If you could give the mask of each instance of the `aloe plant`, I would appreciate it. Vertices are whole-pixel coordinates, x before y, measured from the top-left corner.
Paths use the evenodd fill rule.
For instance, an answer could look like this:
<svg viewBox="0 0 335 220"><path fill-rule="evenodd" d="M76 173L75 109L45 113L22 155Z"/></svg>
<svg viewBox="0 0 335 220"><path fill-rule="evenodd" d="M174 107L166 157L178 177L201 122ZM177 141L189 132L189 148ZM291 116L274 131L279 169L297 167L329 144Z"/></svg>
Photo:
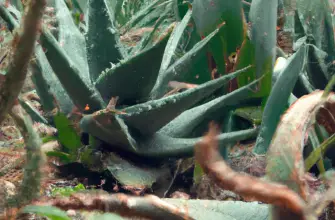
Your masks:
<svg viewBox="0 0 335 220"><path fill-rule="evenodd" d="M192 89L166 97L162 97L168 90L168 84L170 80L184 81L190 77L195 77L192 67L206 52L208 46L219 38L223 40L222 33L226 33L225 26L210 30L207 37L199 42L193 42L193 48L185 51L181 58L177 59L172 55L184 44L186 26L190 21L192 11L186 13L184 20L176 25L175 31L171 34L171 28L155 31L150 35L159 37L144 38L141 43L149 44L145 49L134 55L127 53L126 46L120 42L120 33L111 6L105 1L88 1L87 30L85 37L78 31L77 27L71 19L70 12L62 0L56 0L53 4L55 8L55 18L58 24L58 30L55 37L45 25L42 29L41 38L36 47L35 53L36 61L31 66L34 73L35 85L43 105L50 111L58 108L67 115L76 106L84 115L80 123L81 130L88 133L112 146L141 155L156 157L167 157L171 156L182 157L190 155L193 151L192 146L200 139L191 137L190 133L204 122L206 116L228 106L239 104L237 100L247 99L246 92L253 88L255 83L247 84L242 88L231 94L213 97L214 93L230 81L248 71L248 66L239 70L211 81L206 82ZM155 14L162 9L162 5L167 5L165 11L173 14L174 2L164 1L159 1L145 7L125 23L124 27L130 28L136 26L142 18L143 10L149 10ZM206 109L207 113L193 117L192 123L188 123L185 135L177 136L168 131L171 124L182 124L185 119L176 116L183 114L189 114L199 108ZM223 134L218 139L225 143L234 142L256 136L258 129L251 129ZM6 7L1 6L1 15L14 29L18 22L11 15ZM115 110L106 107L110 99L119 96L117 105ZM160 27L166 27L163 23L172 22L169 16L162 15ZM72 52L76 52L76 57L72 56ZM154 92L156 87L160 92ZM169 146L172 140L173 146Z"/></svg>
<svg viewBox="0 0 335 220"><path fill-rule="evenodd" d="M188 157L194 154L194 145L200 141L209 121L216 120L222 123L222 133L216 136L223 156L227 160L229 147L239 141L258 137L253 152L257 154L266 154L274 136L278 138L276 131L281 115L294 100L316 89L323 89L332 75L331 63L334 55L334 36L330 31L329 6L325 2L317 3L310 1L305 6L301 0L294 6L275 0L253 0L249 5L244 1L229 0L223 1L196 0L192 1L191 7L178 0L173 1L165 0L131 2L127 1L88 0L85 17L87 25L84 33L79 30L63 0L51 1L56 13L57 31L53 33L44 23L40 40L35 46L35 58L29 66L33 72L33 80L45 111L52 115L45 118L25 102L19 99L35 121L54 124L65 132L60 132L59 137L61 143L69 150L63 154L56 152L50 154L64 157L66 161L75 161L82 146L78 136L73 129L68 129L71 125L63 114L73 114L77 108L81 116L79 124L81 131L90 135L91 143L96 140L105 142L100 147L110 150L126 151L140 156L153 158ZM295 14L286 20L294 38L294 55L290 57L280 71L275 66L277 7L290 11L295 7ZM244 129L234 126L234 118L241 116L242 107L263 105L262 120L250 120L253 126ZM12 32L18 31L21 8L6 7L0 4L0 15L7 23ZM120 37L149 26L154 26L134 45L124 45ZM107 168L121 183L128 183L118 171L114 161L119 162L121 167L131 167L131 173L140 170L130 164L110 159ZM312 159L308 160L308 169L316 162L317 152L324 152L317 145L324 140L319 140L318 132L310 133L313 141ZM167 95L170 81L176 81L197 84L182 91ZM281 152L285 155L271 157L269 161L286 175L289 170L281 159L286 156L287 152ZM276 177L277 173L274 168L268 167L268 175L275 181L285 181ZM325 23L314 20L309 24L307 17L314 14ZM318 33L315 22L324 25L323 31ZM94 152L91 148L80 156L87 159L87 154ZM150 188L156 177L150 177L150 183L143 184ZM113 105L112 100L118 96L118 102ZM151 174L142 169L140 173ZM318 168L324 167L320 161ZM287 55L281 51L280 56ZM246 22L251 22L249 28ZM134 175L134 179L141 177ZM297 187L289 185L291 189Z"/></svg>
<svg viewBox="0 0 335 220"><path fill-rule="evenodd" d="M250 22L254 21L250 36L246 30L246 20L241 2L232 3L206 2L193 1L191 9L184 13L181 21L176 20L177 24L171 34L171 29L155 30L150 35L159 35L158 41L151 38L149 46L135 54L129 53L126 46L120 42L120 30L125 31L132 28L142 26L146 23L143 16L144 12L157 13L163 6L173 14L181 7L180 2L156 1L150 4L143 3L138 9L138 13L128 18L121 25L117 21L115 10L116 5L106 1L88 1L86 19L88 28L84 36L78 29L71 19L70 12L63 1L57 0L53 3L56 11L55 16L58 22L58 36L54 36L47 27L43 27L40 43L36 45L35 55L37 59L31 66L37 91L45 108L50 112L56 108L68 115L75 106L85 115L80 124L82 130L114 146L144 155L145 150L140 147L144 143L153 143L157 135L167 135L167 140L173 137L176 143L185 141L177 138L193 138L192 133L220 110L238 105L251 97L262 97L264 101L272 97L278 97L273 92L269 95L273 65L274 32L276 13L267 12L262 5L262 1L253 1L250 8ZM235 72L236 79L230 74L210 82L206 82L195 88L166 98L162 96L168 91L168 84L170 80L186 81L191 78L195 78L193 65L206 55L213 58L216 64L209 62L208 71L212 71L215 66L222 75L239 69L247 73ZM194 41L186 48L184 44L187 37L188 24L195 26L196 35L205 38L198 42ZM308 44L308 54L303 56L305 70L308 60L324 58L315 46ZM19 24L3 5L0 14L13 30ZM232 80L237 80L239 89L230 94L223 94L217 90L224 86L224 82L229 82L231 87ZM263 140L263 131L273 133L278 122L274 123L270 132L265 111L261 133L258 140ZM222 66L235 51L238 55L235 66L230 70ZM109 99L119 96L117 111L106 109ZM261 147L258 141L254 152L265 153L272 136L264 135L268 140L266 145ZM203 21L198 18L212 10L212 15ZM175 55L180 48L185 48L179 60ZM159 20L172 23L171 17ZM77 53L76 57L70 56L75 47ZM276 1L266 3L276 8ZM264 50L263 57L258 56L260 50ZM147 42L149 38L144 38L139 44ZM250 92L252 87L256 88L256 94ZM214 92L222 95L213 98ZM265 22L268 15L270 26ZM253 81L259 77L264 77L259 81ZM268 120L272 121L273 117L277 116L271 115ZM152 63L148 69L146 63ZM231 14L225 12L230 8ZM163 146L164 142L157 145ZM201 9L201 5L207 10Z"/></svg>
<svg viewBox="0 0 335 220"><path fill-rule="evenodd" d="M35 45L35 61L31 64L35 85L44 107L50 112L56 108L68 115L75 107L84 115L80 123L81 129L112 146L142 155L158 156L160 151L165 156L183 156L181 148L189 149L189 143L193 143L194 133L201 135L195 131L220 111L235 108L252 97L262 97L264 106L267 99L269 107L278 96L281 85L286 79L286 75L292 77L287 66L276 82L270 95L274 59L276 11L267 11L261 0L252 1L248 19L243 12L244 5L240 1L223 3L206 1L194 1L190 9L180 17L180 1L168 1L158 0L151 3L145 2L136 8L140 10L131 17L124 16L121 23L115 11L118 5L105 1L88 1L86 18L87 24L87 32L82 34L71 18L69 9L62 0L57 0L52 3L56 11L55 15L58 25L58 32L54 35L44 25L39 43ZM194 67L205 55L209 58L207 71L211 72L215 69L224 76L211 81L207 80L195 88L167 97L163 97L168 90L168 84L170 80L187 81L191 78L196 78ZM277 114L269 114L266 106L264 112L261 132L255 149L255 153L265 153L278 122L278 118L283 111L287 102L286 95ZM137 55L120 41L120 35L132 28L138 28L155 22L162 30L155 29L137 45L144 50L137 50ZM318 60L320 64L319 68L324 69L321 61L326 58L321 51L306 38L307 52L298 60L304 60L302 71L311 74L316 67L311 65L309 61ZM13 32L18 26L18 22L9 12L8 8L1 6L1 15ZM106 107L110 99L116 96L120 97L115 110ZM185 39L190 40L188 25L193 25L197 38L191 35L192 41L185 45ZM167 140L173 140L178 151L171 153ZM162 23L177 22L173 31ZM317 88L324 85L311 78L313 82L306 81ZM229 83L231 93L227 94L220 89ZM266 1L270 8L276 8L278 1ZM143 15L148 12L152 13L151 21L145 20ZM237 59L235 64L229 58L237 51ZM211 11L211 16L204 20L198 19ZM303 78L298 70L292 71L298 75L298 83ZM246 20L253 22L248 34ZM162 12L162 7L164 12L161 19L156 20L158 13ZM234 64L232 68L225 67L227 62ZM178 13L174 20L168 15ZM183 52L179 58L175 55L179 51ZM163 147L156 151L154 145ZM146 149L142 147L144 143L149 145ZM295 77L290 88L292 92ZM264 146L259 143L266 139ZM234 80L238 83L232 87ZM77 56L71 56L74 51ZM35 120L45 120L43 117Z"/></svg>

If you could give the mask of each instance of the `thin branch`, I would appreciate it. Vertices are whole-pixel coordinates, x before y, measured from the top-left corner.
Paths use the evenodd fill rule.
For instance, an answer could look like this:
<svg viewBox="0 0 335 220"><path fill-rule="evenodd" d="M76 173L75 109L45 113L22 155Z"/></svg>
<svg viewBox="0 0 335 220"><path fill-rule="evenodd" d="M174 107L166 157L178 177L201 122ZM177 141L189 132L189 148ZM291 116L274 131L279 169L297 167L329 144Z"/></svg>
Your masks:
<svg viewBox="0 0 335 220"><path fill-rule="evenodd" d="M26 16L25 14L22 30L18 30L19 34L15 35L13 42L14 46L14 53L13 60L10 62L7 74L6 75L5 80L0 89L0 122L2 121L7 113L13 105L15 100L18 96L23 85L27 74L27 67L31 58L31 56L35 47L35 42L39 32L40 31L41 21L45 4L46 4L45 0L35 0L30 2ZM3 17L5 13L4 5L0 5L0 16Z"/></svg>
<svg viewBox="0 0 335 220"><path fill-rule="evenodd" d="M170 191L172 186L173 186L174 183L177 176L178 175L181 168L181 166L182 160L178 160L177 164L177 168L176 168L172 179L167 189L164 193L163 198L165 198Z"/></svg>
<svg viewBox="0 0 335 220"><path fill-rule="evenodd" d="M209 132L202 141L197 144L195 150L195 157L198 162L206 173L215 181L217 185L223 189L232 191L244 197L246 200L259 201L288 209L300 215L303 214L305 203L299 195L286 186L265 181L249 175L236 173L225 163L218 150L218 144L215 138L218 133L218 128L212 124L211 124Z"/></svg>
<svg viewBox="0 0 335 220"><path fill-rule="evenodd" d="M57 198L55 199L45 198L45 201L39 201L34 203L37 205L52 205L64 210L72 209L75 210L86 210L88 211L97 210L105 212L113 212L125 217L139 217L153 219L185 220L193 220L185 210L176 207L162 200L155 196L151 196L139 197L128 196L124 194L113 194L113 195L98 193L94 194L90 193L77 193L68 198Z"/></svg>

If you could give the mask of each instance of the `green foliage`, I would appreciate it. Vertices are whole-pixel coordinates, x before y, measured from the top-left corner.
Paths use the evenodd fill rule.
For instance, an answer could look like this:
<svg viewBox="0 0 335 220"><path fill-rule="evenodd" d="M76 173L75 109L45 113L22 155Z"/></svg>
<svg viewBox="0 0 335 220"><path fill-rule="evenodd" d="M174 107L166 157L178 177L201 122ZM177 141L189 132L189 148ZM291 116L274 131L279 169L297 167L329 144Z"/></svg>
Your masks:
<svg viewBox="0 0 335 220"><path fill-rule="evenodd" d="M50 157L54 157L58 158L61 162L66 164L67 163L73 162L73 156L76 155L76 154L72 152L72 155L64 152L58 151L48 151L50 152L46 152L46 155Z"/></svg>
<svg viewBox="0 0 335 220"><path fill-rule="evenodd" d="M57 137L53 136L46 136L42 138L42 143L46 143L54 140L58 140Z"/></svg>
<svg viewBox="0 0 335 220"><path fill-rule="evenodd" d="M166 6L166 1L162 0L155 0L148 4L140 10L138 11L134 14L130 12L125 9L125 13L133 15L131 17L129 16L124 16L123 21L121 21L122 27L122 32L125 32L134 27L147 16L148 16L154 12L158 9ZM122 16L120 12L118 15L121 16Z"/></svg>
<svg viewBox="0 0 335 220"><path fill-rule="evenodd" d="M219 33L219 29L217 29L214 31L204 39L197 43L191 50L186 53L172 65L165 71L158 76L156 83L151 92L152 99L156 99L162 97L167 90L168 82L172 80L183 80L188 77L192 74L192 70L191 66L195 63L201 58L202 52L206 50L209 43Z"/></svg>
<svg viewBox="0 0 335 220"><path fill-rule="evenodd" d="M238 87L242 87L242 86L246 85L255 79L256 79L256 73L255 56L256 56L255 52L255 48L251 41L248 37L246 37L243 42L241 46L240 50L238 54L235 69L240 69L245 67L251 65L251 67L246 74L238 76L237 80L238 84ZM252 94L251 92L250 90L250 94Z"/></svg>
<svg viewBox="0 0 335 220"><path fill-rule="evenodd" d="M265 76L263 80L260 84L259 90L256 95L261 97L265 97L269 96L271 89L271 84L272 74L275 58L276 37L277 15L277 6L278 0L252 0L251 6L249 14L249 18L251 23L251 42L254 48L255 58L255 62L256 78L263 76Z"/></svg>
<svg viewBox="0 0 335 220"><path fill-rule="evenodd" d="M88 84L90 83L89 76L89 72L87 60L87 50L86 45L85 38L75 24L72 18L71 13L67 8L66 4L65 4L64 0L55 0L53 4L54 4L54 8L57 13L55 13L55 18L57 21L57 27L56 38L60 46L63 50L65 54L71 57L71 61L75 64L76 68L80 71L81 80ZM41 44L48 49L44 43L42 39ZM74 52L77 56L71 56ZM49 61L52 66L52 62L49 59ZM55 72L57 72L54 67L53 68ZM48 56L48 53L45 54Z"/></svg>
<svg viewBox="0 0 335 220"><path fill-rule="evenodd" d="M194 184L199 184L201 181L202 176L203 178L204 172L199 164L196 162L194 166L193 177Z"/></svg>
<svg viewBox="0 0 335 220"><path fill-rule="evenodd" d="M85 186L83 184L79 184L73 187L68 186L64 187L57 187L52 189L51 191L51 195L55 197L56 196L67 196L67 197L74 193L86 190Z"/></svg>
<svg viewBox="0 0 335 220"><path fill-rule="evenodd" d="M246 34L245 25L242 14L242 5L241 1L229 0L225 1L217 0L194 0L192 4L192 16L194 20L197 27L197 31L200 36L206 36L209 34L219 26L224 25L225 27L215 39L211 43L210 50L212 54L218 68L219 73L224 74L225 72L225 64L228 60L228 56L237 51L237 50L241 45Z"/></svg>
<svg viewBox="0 0 335 220"><path fill-rule="evenodd" d="M20 212L25 213L29 213L36 214L39 216L46 217L50 219L51 220L68 220L72 219L68 217L65 211L63 211L55 207L51 206L34 206L30 205L32 206L27 206Z"/></svg>
<svg viewBox="0 0 335 220"><path fill-rule="evenodd" d="M73 18L76 25L78 25L82 22L81 19L81 18L84 14L83 10L80 5L78 1L79 0L65 0L65 2L67 6L71 12Z"/></svg>
<svg viewBox="0 0 335 220"><path fill-rule="evenodd" d="M81 143L79 135L77 134L70 121L63 113L58 113L58 114L54 116L54 122L58 132L58 139L63 146L70 152L74 152L78 150L78 149L81 145Z"/></svg>
<svg viewBox="0 0 335 220"><path fill-rule="evenodd" d="M46 155L50 157L55 157L59 159L60 159L60 161L64 163L76 162L79 154L79 151L82 146L82 144L79 136L73 126L72 123L63 113L60 112L53 116L53 121L58 132L58 133L57 137L50 137L43 141L54 140L54 139L58 140L62 145L63 149L61 150L47 152Z"/></svg>
<svg viewBox="0 0 335 220"><path fill-rule="evenodd" d="M118 116L125 121L127 125L137 129L140 133L150 135L157 131L183 111L194 105L211 94L219 89L223 85L228 83L228 82L244 72L247 68L234 72L211 81L205 83L197 87L178 94L157 100L148 101L148 102L123 109L127 114ZM152 122L148 125L148 121Z"/></svg>
<svg viewBox="0 0 335 220"><path fill-rule="evenodd" d="M256 145L253 151L258 154L265 154L267 151L277 127L278 123L279 123L281 114L284 112L288 99L292 91L300 73L303 67L304 62L306 54L306 49L303 45L290 59L288 64L281 74L274 86L268 100L264 110L261 129L260 133L257 139ZM283 87L285 87L285 91L283 91ZM273 107L276 106L276 108Z"/></svg>
<svg viewBox="0 0 335 220"><path fill-rule="evenodd" d="M254 106L250 107L247 107L239 108L234 111L234 114L238 116L247 120L254 125L260 125L262 121L262 109L258 106Z"/></svg>

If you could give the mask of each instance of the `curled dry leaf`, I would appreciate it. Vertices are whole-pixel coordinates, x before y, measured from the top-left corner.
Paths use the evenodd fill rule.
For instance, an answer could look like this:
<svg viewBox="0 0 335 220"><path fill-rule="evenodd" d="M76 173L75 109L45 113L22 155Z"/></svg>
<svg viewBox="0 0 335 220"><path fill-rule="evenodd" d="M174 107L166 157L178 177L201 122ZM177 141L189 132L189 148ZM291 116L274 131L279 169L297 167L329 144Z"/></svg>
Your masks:
<svg viewBox="0 0 335 220"><path fill-rule="evenodd" d="M288 185L293 190L301 195L306 200L308 196L307 191L307 184L305 178L305 173L303 157L303 149L307 131L315 122L315 117L321 125L324 125L329 133L333 130L329 124L329 115L335 115L335 102L335 97L333 93L328 97L324 103L321 98L323 91L316 91L297 100L286 112L282 117L275 134L267 154L267 174L271 181L278 182Z"/></svg>
<svg viewBox="0 0 335 220"><path fill-rule="evenodd" d="M306 177L303 156L304 143L307 136L307 131L316 121L325 127L328 132L334 133L334 125L331 125L335 110L335 97L333 92L326 99L322 99L323 91L316 91L308 95L302 97L295 102L286 112L282 117L267 153L267 175L270 181L276 182L287 185L292 190L299 194L305 201L309 201L313 198L309 195L308 180ZM282 210L277 209L277 213L282 217Z"/></svg>

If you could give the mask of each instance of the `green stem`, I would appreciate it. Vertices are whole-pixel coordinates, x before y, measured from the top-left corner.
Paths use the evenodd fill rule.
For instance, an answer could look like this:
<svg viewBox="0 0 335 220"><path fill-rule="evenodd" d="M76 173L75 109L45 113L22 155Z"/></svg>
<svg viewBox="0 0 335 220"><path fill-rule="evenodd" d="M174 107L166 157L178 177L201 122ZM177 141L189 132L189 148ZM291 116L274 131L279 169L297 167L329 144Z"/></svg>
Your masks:
<svg viewBox="0 0 335 220"><path fill-rule="evenodd" d="M305 161L305 168L306 170L310 170L313 165L316 164L319 159L320 159L320 155L323 155L329 148L333 146L333 143L335 143L335 134L334 134L326 140L316 149L309 155Z"/></svg>
<svg viewBox="0 0 335 220"><path fill-rule="evenodd" d="M41 175L40 168L42 164L42 159L41 148L42 142L37 132L33 129L32 122L31 118L27 114L20 105L15 105L10 113L16 124L19 128L22 135L23 135L26 147L26 164L24 168L24 173L22 183L19 190L18 194L6 202L11 207L19 207L23 205L27 204L37 197L39 193L40 187L40 183Z"/></svg>

